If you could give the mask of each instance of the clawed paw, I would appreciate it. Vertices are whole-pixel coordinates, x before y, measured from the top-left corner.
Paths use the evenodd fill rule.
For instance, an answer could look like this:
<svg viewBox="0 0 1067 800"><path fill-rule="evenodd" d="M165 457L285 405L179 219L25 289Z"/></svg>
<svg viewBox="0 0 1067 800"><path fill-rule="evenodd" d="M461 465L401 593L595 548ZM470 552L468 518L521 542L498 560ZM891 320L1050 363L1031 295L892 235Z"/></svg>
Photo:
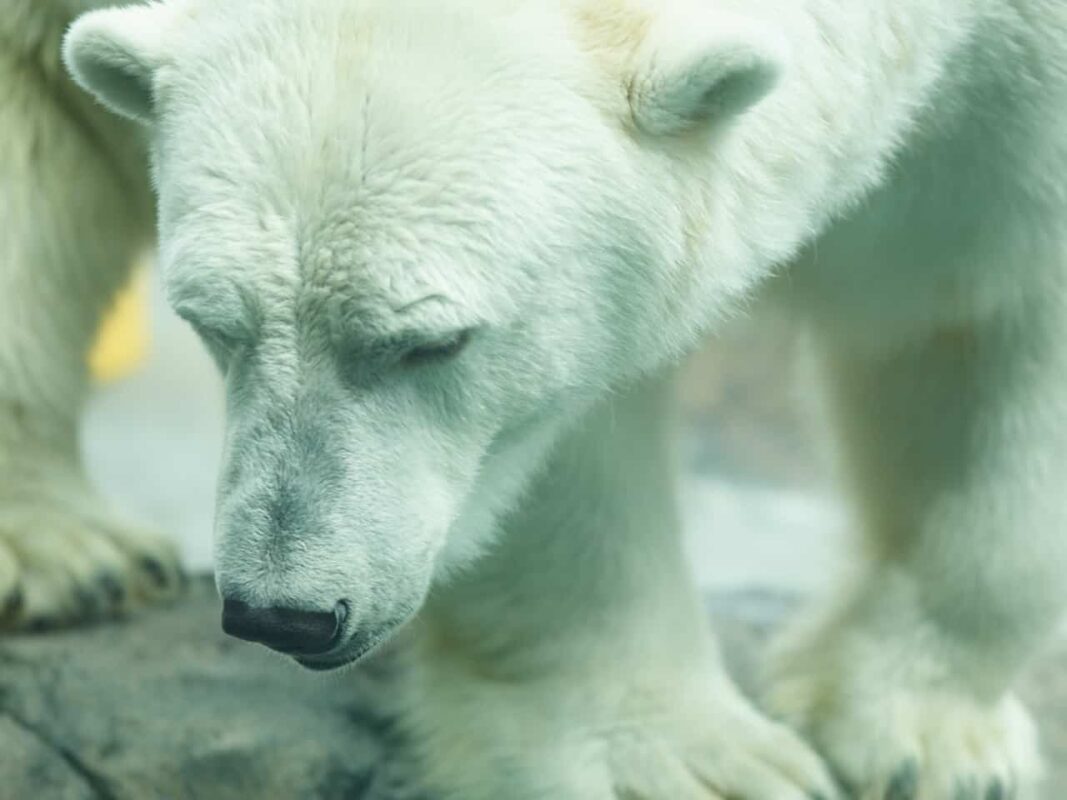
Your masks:
<svg viewBox="0 0 1067 800"><path fill-rule="evenodd" d="M185 583L175 547L163 536L129 525L110 516L93 497L56 495L51 503L39 498L7 498L0 508L0 630L42 631L116 617L136 608L175 596Z"/></svg>
<svg viewBox="0 0 1067 800"><path fill-rule="evenodd" d="M855 660L847 667L834 668L845 662L810 657L786 663L772 685L769 703L820 750L853 800L1034 800L1041 771L1036 729L1027 711L1012 695L988 702L970 693L947 677L935 682L891 682L892 669ZM878 659L876 649L869 658Z"/></svg>

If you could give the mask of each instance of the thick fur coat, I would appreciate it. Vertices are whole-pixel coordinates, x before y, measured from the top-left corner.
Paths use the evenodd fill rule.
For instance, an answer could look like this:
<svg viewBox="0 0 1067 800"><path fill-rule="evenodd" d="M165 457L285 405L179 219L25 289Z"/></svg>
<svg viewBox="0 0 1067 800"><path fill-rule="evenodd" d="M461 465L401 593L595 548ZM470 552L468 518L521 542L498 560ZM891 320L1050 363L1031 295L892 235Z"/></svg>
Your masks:
<svg viewBox="0 0 1067 800"><path fill-rule="evenodd" d="M1057 0L311 0L180 0L92 13L74 23L62 51L74 79L127 122L115 122L73 92L57 68L61 31L79 9L15 0L18 11L0 22L1 209L10 217L0 255L0 595L22 595L13 624L86 617L85 596L109 608L92 579L107 562L130 598L154 594L143 573L170 574L161 540L102 517L78 475L74 445L81 347L129 252L149 230L144 160L154 179L161 266L173 307L199 331L227 379L229 419L218 505L217 582L224 597L247 607L343 611L334 646L297 659L319 670L354 661L400 630L411 642L401 706L432 784L454 800L785 800L850 794L863 800L1035 798L1040 759L1032 723L1011 692L1015 676L1055 628L1067 599L1067 184L1067 7ZM862 540L854 581L782 641L769 668L765 713L744 699L725 676L681 557L666 448L669 366L756 297L785 306L816 339Z"/></svg>

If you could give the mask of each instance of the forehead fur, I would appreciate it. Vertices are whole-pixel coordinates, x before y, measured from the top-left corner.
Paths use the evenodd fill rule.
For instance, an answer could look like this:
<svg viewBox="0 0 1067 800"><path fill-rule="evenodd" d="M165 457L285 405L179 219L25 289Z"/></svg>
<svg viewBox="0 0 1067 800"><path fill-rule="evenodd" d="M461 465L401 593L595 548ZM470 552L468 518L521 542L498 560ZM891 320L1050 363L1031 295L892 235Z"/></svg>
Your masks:
<svg viewBox="0 0 1067 800"><path fill-rule="evenodd" d="M594 194L616 193L620 188L601 185L602 165L613 156L599 137L599 114L579 93L569 91L580 65L563 47L563 31L533 31L563 23L534 4L500 2L492 19L476 19L466 3L238 0L242 26L233 26L233 8L202 10L196 16L197 35L165 79L156 156L167 261L177 270L220 268L233 274L255 268L257 284L271 271L274 284L309 283L364 297L388 295L396 305L433 291L459 272L467 294L522 274L502 271L507 262L540 257L550 241L565 246L560 229L570 227Z"/></svg>

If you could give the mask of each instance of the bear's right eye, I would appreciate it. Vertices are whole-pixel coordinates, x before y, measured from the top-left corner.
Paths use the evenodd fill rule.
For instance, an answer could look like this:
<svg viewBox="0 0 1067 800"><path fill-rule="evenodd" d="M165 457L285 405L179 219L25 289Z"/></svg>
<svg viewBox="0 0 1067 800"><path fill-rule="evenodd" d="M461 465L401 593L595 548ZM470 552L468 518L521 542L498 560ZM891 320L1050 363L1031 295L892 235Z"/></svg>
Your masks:
<svg viewBox="0 0 1067 800"><path fill-rule="evenodd" d="M230 319L228 315L219 313L209 305L207 306L183 302L175 302L174 307L176 314L187 322L216 359L222 356L228 357L250 338L250 333L240 321Z"/></svg>
<svg viewBox="0 0 1067 800"><path fill-rule="evenodd" d="M220 330L192 322L191 325L212 356L222 368L240 346L241 342L234 336Z"/></svg>

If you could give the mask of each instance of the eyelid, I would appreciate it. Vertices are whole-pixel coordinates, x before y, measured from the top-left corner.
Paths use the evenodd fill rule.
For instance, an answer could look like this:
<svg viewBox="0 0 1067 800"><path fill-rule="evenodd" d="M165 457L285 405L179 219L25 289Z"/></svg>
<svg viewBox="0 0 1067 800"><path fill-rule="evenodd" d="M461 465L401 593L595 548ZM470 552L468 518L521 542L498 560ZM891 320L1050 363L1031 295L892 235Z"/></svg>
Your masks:
<svg viewBox="0 0 1067 800"><path fill-rule="evenodd" d="M261 315L255 299L224 275L217 272L205 273L199 269L193 276L178 274L168 276L165 286L168 303L175 312L199 331L214 334L218 337L240 342L253 341L260 326Z"/></svg>
<svg viewBox="0 0 1067 800"><path fill-rule="evenodd" d="M422 363L427 363L439 359L443 360L453 358L465 349L478 329L469 327L460 329L433 341L428 341L409 348L403 357L404 362L412 366Z"/></svg>
<svg viewBox="0 0 1067 800"><path fill-rule="evenodd" d="M212 340L215 343L228 349L232 349L240 344L245 338L222 329L209 327L194 323L190 323L201 337Z"/></svg>
<svg viewBox="0 0 1067 800"><path fill-rule="evenodd" d="M204 313L201 309L188 305L176 304L174 308L175 313L189 324L201 335L223 343L235 344L249 340L252 334L243 321L230 318L224 318L217 314Z"/></svg>

